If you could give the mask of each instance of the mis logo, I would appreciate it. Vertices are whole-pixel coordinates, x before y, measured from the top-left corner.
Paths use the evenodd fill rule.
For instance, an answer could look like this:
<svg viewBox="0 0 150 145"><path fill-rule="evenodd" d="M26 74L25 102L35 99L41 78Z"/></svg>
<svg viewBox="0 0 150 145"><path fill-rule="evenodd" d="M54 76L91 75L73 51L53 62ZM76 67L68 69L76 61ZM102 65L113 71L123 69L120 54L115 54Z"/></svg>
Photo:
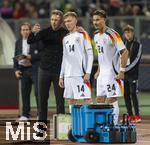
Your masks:
<svg viewBox="0 0 150 145"><path fill-rule="evenodd" d="M1 125L1 133L0 140L10 142L10 143L16 141L39 141L50 140L50 130L49 132L50 126L50 121L46 124L43 122L37 122L34 120L33 122L33 120L29 122L19 122L18 124L14 124L14 121L4 121L3 119L3 128Z"/></svg>

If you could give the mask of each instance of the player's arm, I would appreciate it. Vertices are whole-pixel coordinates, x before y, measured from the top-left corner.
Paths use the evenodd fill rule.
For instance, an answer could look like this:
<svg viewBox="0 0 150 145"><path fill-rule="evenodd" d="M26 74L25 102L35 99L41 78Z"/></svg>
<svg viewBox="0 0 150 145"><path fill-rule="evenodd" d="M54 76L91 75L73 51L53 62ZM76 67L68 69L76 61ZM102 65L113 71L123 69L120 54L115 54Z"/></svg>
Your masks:
<svg viewBox="0 0 150 145"><path fill-rule="evenodd" d="M44 30L40 31L40 28L39 24L35 24L32 28L31 32L28 37L27 42L29 44L31 44L39 41L44 39L46 37L46 33L48 33Z"/></svg>
<svg viewBox="0 0 150 145"><path fill-rule="evenodd" d="M20 53L19 48L19 44L18 43L20 42L16 41L15 45L15 49L13 61L14 63L15 75L17 78L21 78L22 74L21 70L19 69L18 60L14 58L18 55L19 55L19 51Z"/></svg>
<svg viewBox="0 0 150 145"><path fill-rule="evenodd" d="M125 72L127 72L134 68L137 64L139 64L142 54L142 45L143 44L137 43L137 50L136 48L134 52L133 61L132 60L131 64L129 64L126 68Z"/></svg>
<svg viewBox="0 0 150 145"><path fill-rule="evenodd" d="M127 62L128 58L128 50L125 48L121 50L120 53L120 69L118 74L116 78L117 79L124 79L124 74Z"/></svg>
<svg viewBox="0 0 150 145"><path fill-rule="evenodd" d="M63 41L63 56L62 61L60 74L59 79L59 86L62 88L64 88L64 78L65 64L65 56L66 58L65 46L64 39Z"/></svg>
<svg viewBox="0 0 150 145"><path fill-rule="evenodd" d="M116 75L116 79L124 79L124 74L128 58L128 51L125 46L119 34L115 31L114 30L113 36L112 34L114 41L115 42L113 42L117 50L120 55L120 67L117 77Z"/></svg>
<svg viewBox="0 0 150 145"><path fill-rule="evenodd" d="M93 52L91 42L91 40L87 32L84 31L83 36L84 34L84 46L86 51L87 57L87 64L86 73L84 77L84 81L89 81L90 80L90 76L93 64L93 58L94 60L93 56Z"/></svg>
<svg viewBox="0 0 150 145"><path fill-rule="evenodd" d="M95 74L94 75L94 79L97 79L99 75L100 71L99 65L98 68Z"/></svg>

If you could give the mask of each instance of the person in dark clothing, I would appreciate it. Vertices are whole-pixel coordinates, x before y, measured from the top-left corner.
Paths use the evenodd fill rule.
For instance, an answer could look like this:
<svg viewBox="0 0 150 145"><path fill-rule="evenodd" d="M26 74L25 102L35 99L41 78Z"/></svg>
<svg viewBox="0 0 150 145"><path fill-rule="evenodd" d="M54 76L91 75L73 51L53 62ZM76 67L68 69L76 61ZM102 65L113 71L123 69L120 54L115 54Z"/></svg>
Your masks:
<svg viewBox="0 0 150 145"><path fill-rule="evenodd" d="M37 106L38 109L38 69L40 58L40 49L43 47L41 42L35 43L31 44L33 45L28 45L27 43L27 39L30 32L30 24L26 23L23 23L20 27L21 34L21 38L17 40L15 45L14 64L15 74L17 78L21 80L21 87L22 105L22 113L20 119L19 117L19 121L25 121L29 120L30 114L29 116L30 110L30 97L32 86L33 83L34 85L34 93L36 98Z"/></svg>
<svg viewBox="0 0 150 145"><path fill-rule="evenodd" d="M52 82L54 87L54 92L56 99L56 109L58 115L60 113L63 114L65 113L64 102L63 93L63 89L59 87L58 83L59 81L59 77L61 66L63 51L62 42L63 38L68 32L66 29L61 26L63 19L63 14L61 11L57 10L53 10L51 14L51 16L50 20L51 26L47 28L40 31L37 30L38 26L35 24L28 38L28 43L31 44L35 42L42 41L44 45L44 47L41 54L41 58L39 72L39 83L38 81L39 87L39 98L40 96L39 105L39 120L43 121L47 120L48 106L48 105L49 92L50 88Z"/></svg>
<svg viewBox="0 0 150 145"><path fill-rule="evenodd" d="M124 43L125 43L127 50L128 48L129 54L128 62L127 64L125 73L124 86L125 90L124 93L124 97L127 110L129 116L128 118L130 121L141 122L141 119L139 110L139 106L138 95L137 96L138 90L138 84L139 66L142 53L142 46L135 38L134 33L134 29L132 26L128 25L124 28L124 33L125 39ZM133 115L132 106L132 102L133 104L134 109L135 113L135 116Z"/></svg>

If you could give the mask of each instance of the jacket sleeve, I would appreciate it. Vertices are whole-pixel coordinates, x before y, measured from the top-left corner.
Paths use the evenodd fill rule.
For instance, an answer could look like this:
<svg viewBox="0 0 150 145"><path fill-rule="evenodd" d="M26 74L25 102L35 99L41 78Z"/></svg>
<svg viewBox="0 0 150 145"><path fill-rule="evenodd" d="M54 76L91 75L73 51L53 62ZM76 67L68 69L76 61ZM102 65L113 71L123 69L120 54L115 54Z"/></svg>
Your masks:
<svg viewBox="0 0 150 145"><path fill-rule="evenodd" d="M86 67L85 66L86 70L85 68L86 72L87 73L91 74L91 72L93 64L93 58L94 60L93 55L93 51L91 43L91 40L87 32L83 32L84 40L85 54L85 58L84 62Z"/></svg>
<svg viewBox="0 0 150 145"><path fill-rule="evenodd" d="M128 72L129 71L136 66L136 64L140 61L142 53L142 44L138 43L138 46L135 53L136 55L134 59L131 64L127 66L125 72Z"/></svg>
<svg viewBox="0 0 150 145"><path fill-rule="evenodd" d="M65 70L65 63L66 53L64 40L63 38L63 54L62 61L60 74L59 78L64 78Z"/></svg>
<svg viewBox="0 0 150 145"><path fill-rule="evenodd" d="M41 56L41 51L43 47L43 43L40 41L35 43L34 43L30 45L30 49L31 47L29 54L30 54L32 59L30 60L33 62L39 61Z"/></svg>
<svg viewBox="0 0 150 145"><path fill-rule="evenodd" d="M46 31L44 30L39 31L41 32L35 33L31 32L28 37L27 42L29 44L31 44L39 41L44 39Z"/></svg>
<svg viewBox="0 0 150 145"><path fill-rule="evenodd" d="M19 49L18 45L19 45L18 41L16 41L15 46L15 48L14 57L18 55L19 55L19 50L17 49ZM14 58L13 57L14 66L13 64L14 68L15 72L16 70L20 70L19 69L18 61Z"/></svg>

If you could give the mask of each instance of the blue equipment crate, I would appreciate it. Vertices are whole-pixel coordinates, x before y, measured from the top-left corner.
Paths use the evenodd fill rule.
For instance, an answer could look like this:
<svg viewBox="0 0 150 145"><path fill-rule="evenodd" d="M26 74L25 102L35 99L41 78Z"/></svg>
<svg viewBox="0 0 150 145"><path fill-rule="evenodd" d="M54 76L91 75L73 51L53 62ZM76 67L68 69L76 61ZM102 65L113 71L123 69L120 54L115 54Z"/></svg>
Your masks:
<svg viewBox="0 0 150 145"><path fill-rule="evenodd" d="M72 118L72 134L76 139L79 142L88 142L85 140L85 136L88 135L94 131L98 137L98 134L96 133L100 133L100 126L104 124L108 124L108 118L107 116L113 112L113 107L112 105L104 104L102 105L73 105L72 108L72 114L71 112ZM113 121L111 120L110 120L111 122Z"/></svg>
<svg viewBox="0 0 150 145"><path fill-rule="evenodd" d="M137 139L136 136L136 126L129 123L128 118L128 117L125 113L123 116L123 120L122 124L114 125L113 120L113 116L112 111L113 113L113 107L110 105L74 105L72 108L72 115L71 113L72 121L72 129L69 131L68 136L69 139L74 142L87 142L92 143L96 142L103 143L135 143Z"/></svg>

